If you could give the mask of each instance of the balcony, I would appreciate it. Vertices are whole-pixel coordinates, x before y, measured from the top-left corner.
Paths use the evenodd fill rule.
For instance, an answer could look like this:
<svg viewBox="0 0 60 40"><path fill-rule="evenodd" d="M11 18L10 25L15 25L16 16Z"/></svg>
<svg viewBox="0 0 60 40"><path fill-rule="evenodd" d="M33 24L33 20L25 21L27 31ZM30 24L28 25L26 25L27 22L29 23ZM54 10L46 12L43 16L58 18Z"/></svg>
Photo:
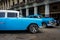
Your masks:
<svg viewBox="0 0 60 40"><path fill-rule="evenodd" d="M18 5L18 3L11 6L11 8L17 8L25 6L25 3L24 2L20 2Z"/></svg>
<svg viewBox="0 0 60 40"><path fill-rule="evenodd" d="M10 7L12 8L18 8L19 6L19 4L15 4Z"/></svg>
<svg viewBox="0 0 60 40"><path fill-rule="evenodd" d="M44 0L35 0L36 3L40 3L46 1Z"/></svg>
<svg viewBox="0 0 60 40"><path fill-rule="evenodd" d="M5 0L0 0L0 2L3 2L7 0Z"/></svg>
<svg viewBox="0 0 60 40"><path fill-rule="evenodd" d="M59 2L60 0L47 0L50 2Z"/></svg>
<svg viewBox="0 0 60 40"><path fill-rule="evenodd" d="M27 4L38 3L44 2L46 0L28 0Z"/></svg>
<svg viewBox="0 0 60 40"><path fill-rule="evenodd" d="M21 7L25 6L25 2L22 2L18 5Z"/></svg>
<svg viewBox="0 0 60 40"><path fill-rule="evenodd" d="M35 0L27 0L27 4L31 4L35 2Z"/></svg>

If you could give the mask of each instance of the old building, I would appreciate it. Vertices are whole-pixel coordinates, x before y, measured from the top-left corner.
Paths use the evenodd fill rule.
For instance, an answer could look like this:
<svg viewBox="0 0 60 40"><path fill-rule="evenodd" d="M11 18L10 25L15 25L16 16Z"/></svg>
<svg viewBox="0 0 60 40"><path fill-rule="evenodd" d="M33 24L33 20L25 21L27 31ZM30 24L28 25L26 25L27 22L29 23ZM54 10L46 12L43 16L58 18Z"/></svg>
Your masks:
<svg viewBox="0 0 60 40"><path fill-rule="evenodd" d="M56 18L59 19L60 19L60 0L0 0L0 9L7 10L5 9L10 10L16 10L20 11L22 16L26 16L30 15L41 14L44 16L48 16L53 17L56 19Z"/></svg>

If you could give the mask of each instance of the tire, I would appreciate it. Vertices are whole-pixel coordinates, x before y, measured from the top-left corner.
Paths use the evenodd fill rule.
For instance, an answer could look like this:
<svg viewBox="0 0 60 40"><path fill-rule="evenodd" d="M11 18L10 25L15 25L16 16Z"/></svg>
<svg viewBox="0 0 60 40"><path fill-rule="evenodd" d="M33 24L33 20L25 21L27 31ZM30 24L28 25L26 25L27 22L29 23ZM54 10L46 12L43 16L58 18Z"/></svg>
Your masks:
<svg viewBox="0 0 60 40"><path fill-rule="evenodd" d="M42 23L42 28L46 28L47 27L46 23Z"/></svg>
<svg viewBox="0 0 60 40"><path fill-rule="evenodd" d="M31 24L28 29L29 31L29 32L33 33L33 34L38 32L39 31L38 27L39 29L38 25L34 24Z"/></svg>

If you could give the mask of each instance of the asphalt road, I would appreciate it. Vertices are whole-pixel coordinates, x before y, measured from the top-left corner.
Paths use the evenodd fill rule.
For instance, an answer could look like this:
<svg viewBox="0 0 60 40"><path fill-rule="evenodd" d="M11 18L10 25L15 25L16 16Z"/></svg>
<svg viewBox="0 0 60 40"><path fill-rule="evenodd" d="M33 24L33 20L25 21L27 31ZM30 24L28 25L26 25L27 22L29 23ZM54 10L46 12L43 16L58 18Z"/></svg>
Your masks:
<svg viewBox="0 0 60 40"><path fill-rule="evenodd" d="M60 40L60 29L58 28L47 28L45 29L40 29L40 32L35 34L31 34L31 33L25 31L13 32L0 32L0 40Z"/></svg>

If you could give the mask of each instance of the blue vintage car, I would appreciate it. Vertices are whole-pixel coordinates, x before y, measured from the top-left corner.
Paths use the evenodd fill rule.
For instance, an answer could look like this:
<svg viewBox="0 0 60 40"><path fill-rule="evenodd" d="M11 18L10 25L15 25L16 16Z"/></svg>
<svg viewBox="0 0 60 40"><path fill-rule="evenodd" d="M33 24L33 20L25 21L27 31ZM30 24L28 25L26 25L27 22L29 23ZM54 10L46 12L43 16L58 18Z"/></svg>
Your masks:
<svg viewBox="0 0 60 40"><path fill-rule="evenodd" d="M31 15L26 17L31 18L37 18L42 20L42 28L50 27L53 26L51 27L56 27L56 20L53 18L48 17L44 17L41 15Z"/></svg>
<svg viewBox="0 0 60 40"><path fill-rule="evenodd" d="M9 30L8 31L12 30L10 31L14 30L12 31L17 30L28 30L32 33L34 33L38 32L39 28L42 28L42 20L41 19L33 18L25 18L21 17L23 18L19 17L19 12L18 11L6 10L0 10L0 32L2 30L3 31Z"/></svg>

